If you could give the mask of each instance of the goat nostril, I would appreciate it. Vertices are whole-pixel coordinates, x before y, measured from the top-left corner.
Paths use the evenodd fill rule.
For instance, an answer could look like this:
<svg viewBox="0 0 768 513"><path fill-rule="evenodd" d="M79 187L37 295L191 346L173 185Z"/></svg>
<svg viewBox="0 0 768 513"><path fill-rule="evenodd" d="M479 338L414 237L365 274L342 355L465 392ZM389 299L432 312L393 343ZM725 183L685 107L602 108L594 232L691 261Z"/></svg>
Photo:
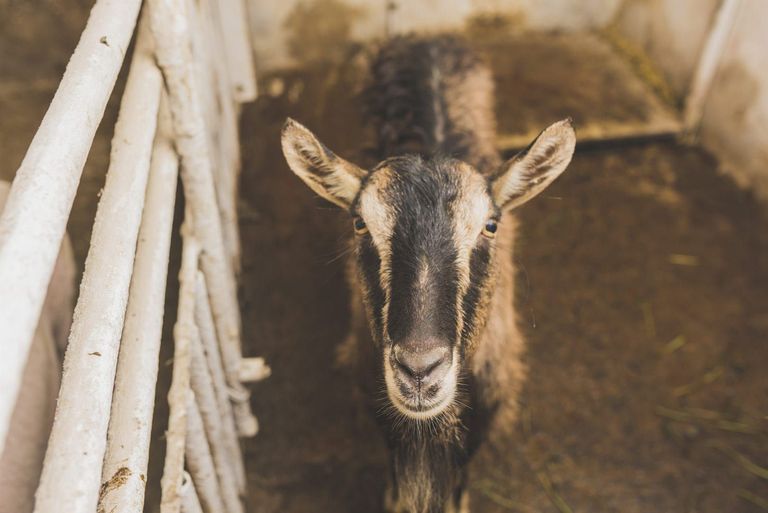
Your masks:
<svg viewBox="0 0 768 513"><path fill-rule="evenodd" d="M424 367L423 374L425 375L429 375L434 370L444 361L444 357L441 357L440 359L430 364L425 368Z"/></svg>
<svg viewBox="0 0 768 513"><path fill-rule="evenodd" d="M420 380L428 377L449 359L451 352L447 349L434 349L427 351L418 353L401 351L395 351L393 361L397 369L402 372L411 379Z"/></svg>
<svg viewBox="0 0 768 513"><path fill-rule="evenodd" d="M399 359L395 358L395 363L398 369L405 374L411 378L415 379L419 379L418 373L416 372L410 367L406 364L402 363Z"/></svg>

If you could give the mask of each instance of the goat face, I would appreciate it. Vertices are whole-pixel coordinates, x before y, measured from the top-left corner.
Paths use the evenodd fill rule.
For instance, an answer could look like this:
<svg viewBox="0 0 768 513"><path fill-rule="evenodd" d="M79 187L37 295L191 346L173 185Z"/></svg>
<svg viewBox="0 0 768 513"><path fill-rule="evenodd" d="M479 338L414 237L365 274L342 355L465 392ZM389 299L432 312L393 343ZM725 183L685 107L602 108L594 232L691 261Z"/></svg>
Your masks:
<svg viewBox="0 0 768 513"><path fill-rule="evenodd" d="M502 214L528 201L552 182L569 165L576 139L568 119L551 125L523 152L504 164L488 177L461 160L404 156L389 158L368 172L338 157L317 140L308 129L289 119L282 133L282 147L289 166L316 193L351 212L357 270L373 338L378 347L389 401L400 414L413 419L432 419L456 403L459 378L465 371L485 323L496 274L497 231L503 222Z"/></svg>

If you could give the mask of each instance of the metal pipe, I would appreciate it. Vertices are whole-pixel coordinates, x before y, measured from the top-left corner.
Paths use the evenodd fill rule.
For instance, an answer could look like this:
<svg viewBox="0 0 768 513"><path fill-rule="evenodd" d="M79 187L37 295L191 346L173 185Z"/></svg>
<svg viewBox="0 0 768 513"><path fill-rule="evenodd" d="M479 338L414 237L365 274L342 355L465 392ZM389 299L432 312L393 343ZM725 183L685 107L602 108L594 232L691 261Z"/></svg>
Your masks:
<svg viewBox="0 0 768 513"><path fill-rule="evenodd" d="M197 492L191 477L187 472L184 472L181 493L182 498L181 501L181 513L203 513L202 506L201 506Z"/></svg>
<svg viewBox="0 0 768 513"><path fill-rule="evenodd" d="M97 210L89 249L65 359L55 418L37 493L35 512L40 513L58 513L64 503L69 513L91 513L97 508L118 351L128 296L155 132L162 80L152 57L151 43L144 34L148 27L141 22L138 37L113 138L110 163L105 184Z"/></svg>
<svg viewBox="0 0 768 513"><path fill-rule="evenodd" d="M200 95L196 88L191 61L189 29L184 0L149 0L147 5L157 46L156 57L163 72L168 91L176 136L176 146L182 161L182 180L186 199L194 214L195 232L203 249L201 260L202 268L206 276L215 323L221 347L228 385L247 398L247 391L238 380L241 351L239 306L237 301L235 281L225 247L215 191L212 163L208 148L200 102ZM240 436L252 436L257 428L247 400L235 402L235 414Z"/></svg>
<svg viewBox="0 0 768 513"><path fill-rule="evenodd" d="M121 66L134 29L141 0L98 0L95 5L54 97L16 175L5 207L0 218L0 343L3 355L0 361L0 446L2 450L27 356L59 250L84 164Z"/></svg>
<svg viewBox="0 0 768 513"><path fill-rule="evenodd" d="M699 127L703 115L706 98L716 75L729 36L731 32L742 0L724 0L719 7L712 27L709 32L696 68L692 82L691 88L685 103L685 109L683 117L685 130L689 133L696 131Z"/></svg>
<svg viewBox="0 0 768 513"><path fill-rule="evenodd" d="M188 421L186 444L186 453L187 467L195 483L204 513L222 513L226 511L217 477L213 459L205 433L205 429L201 415L197 405L196 396L189 390L187 403Z"/></svg>
<svg viewBox="0 0 768 513"><path fill-rule="evenodd" d="M158 368L158 360L162 331L167 275L178 171L178 158L173 147L170 114L167 109L167 98L163 95L160 106L157 134L155 138L144 210L137 245L136 254L117 367L102 479L102 493L99 500L99 511L114 513L140 513L143 509L147 468ZM119 486L108 486L114 475L123 475Z"/></svg>
<svg viewBox="0 0 768 513"><path fill-rule="evenodd" d="M229 442L225 437L225 432L222 426L222 415L219 410L213 384L198 330L198 334L191 340L191 360L190 369L192 389L195 395L197 407L204 427L219 484L219 490L225 507L224 511L231 513L243 513L243 508L238 495L238 484L233 470Z"/></svg>
<svg viewBox="0 0 768 513"><path fill-rule="evenodd" d="M169 412L168 427L166 435L166 452L161 487L161 500L160 509L161 513L179 513L181 506L181 490L183 479L188 416L188 396L190 392L190 345L197 332L194 321L195 281L199 261L200 247L192 234L191 217L188 206L185 212L185 220L181 230L182 238L182 258L179 279L180 284L177 320L174 329L174 354L171 386L168 394Z"/></svg>
<svg viewBox="0 0 768 513"><path fill-rule="evenodd" d="M214 7L218 12L218 16L225 49L225 57L228 67L233 89L232 95L240 104L252 101L256 98L257 92L253 59L253 53L248 26L248 15L244 0L215 0Z"/></svg>
<svg viewBox="0 0 768 513"><path fill-rule="evenodd" d="M212 131L216 142L217 199L222 222L223 236L233 269L239 275L241 254L237 210L237 185L240 168L240 155L237 117L230 74L224 59L210 59L211 73L215 80L214 87L217 99L215 105L218 111L218 121L217 130ZM224 55L225 51L218 13L210 1L200 4L200 33L208 42L209 50L215 55Z"/></svg>
<svg viewBox="0 0 768 513"><path fill-rule="evenodd" d="M241 359L240 377L240 381L246 383L260 381L267 378L271 375L271 368L266 363L264 358L260 357L251 357Z"/></svg>
<svg viewBox="0 0 768 513"><path fill-rule="evenodd" d="M196 285L195 320L206 357L218 408L222 421L223 434L230 454L229 458L233 468L237 482L237 487L241 494L245 492L245 472L241 449L237 437L232 408L223 371L219 346L217 341L204 278L202 273L198 271Z"/></svg>

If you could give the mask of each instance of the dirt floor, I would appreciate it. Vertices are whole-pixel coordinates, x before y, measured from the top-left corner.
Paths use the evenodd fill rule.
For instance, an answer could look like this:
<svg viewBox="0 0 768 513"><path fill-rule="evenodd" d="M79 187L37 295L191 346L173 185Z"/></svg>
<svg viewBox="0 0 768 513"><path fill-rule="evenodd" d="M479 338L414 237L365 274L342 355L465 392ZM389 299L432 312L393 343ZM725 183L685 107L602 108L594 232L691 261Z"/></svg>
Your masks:
<svg viewBox="0 0 768 513"><path fill-rule="evenodd" d="M485 446L473 464L471 486L474 512L645 512L749 513L768 510L768 343L768 238L765 208L717 172L717 163L703 151L670 141L579 150L568 172L542 196L520 211L521 231L515 257L519 271L517 307L529 342L530 375L521 400L521 415L513 436ZM379 512L386 456L376 428L354 403L349 378L333 367L333 348L345 335L348 319L341 250L350 228L345 215L317 199L288 171L279 150L279 127L289 114L311 127L334 151L365 165L370 144L355 96L361 87L365 58L359 49L342 50L339 62L311 64L262 77L260 100L245 108L241 124L244 165L242 181L241 226L244 252L241 294L247 354L265 356L274 370L271 379L254 386L253 406L260 419L261 434L246 443L249 483L248 512ZM487 25L472 32L489 52L497 74L500 125L505 134L525 133L570 114L579 127L651 122L660 108L594 36L528 35L503 41L487 37ZM11 179L52 95L87 13L88 0L68 2L79 9L58 9L56 1L0 2L0 178ZM69 226L81 267L107 162L110 135L117 105L113 99L87 165Z"/></svg>
<svg viewBox="0 0 768 513"><path fill-rule="evenodd" d="M545 194L519 212L522 227L516 254L519 288L517 307L528 339L530 375L522 397L522 411L515 435L484 447L473 465L471 501L475 512L758 512L768 507L768 380L764 379L768 350L768 234L764 231L765 211L747 194L717 172L717 163L701 150L667 141L578 151L569 171ZM245 109L241 125L244 156L241 229L244 246L242 302L248 352L268 357L274 376L254 388L253 406L261 420L261 433L247 444L251 512L379 512L386 456L375 425L353 403L351 381L333 366L334 346L344 337L348 321L342 251L350 229L347 216L314 197L288 170L279 151L279 127L288 115L308 125L336 153L365 164L369 141L353 94L359 90L363 57L354 51L340 64L308 66L263 77L260 100ZM599 67L588 51L578 61L579 38L540 38L547 46L501 46L491 61L508 63L498 68L501 125L511 132L558 119L565 103L581 124L621 118L641 121L647 106L640 95L622 94L621 74ZM543 81L540 73L549 73L550 92L530 91L530 83ZM551 67L539 59L546 53L560 56ZM588 37L588 44L604 52L606 48ZM576 89L579 102L567 96Z"/></svg>

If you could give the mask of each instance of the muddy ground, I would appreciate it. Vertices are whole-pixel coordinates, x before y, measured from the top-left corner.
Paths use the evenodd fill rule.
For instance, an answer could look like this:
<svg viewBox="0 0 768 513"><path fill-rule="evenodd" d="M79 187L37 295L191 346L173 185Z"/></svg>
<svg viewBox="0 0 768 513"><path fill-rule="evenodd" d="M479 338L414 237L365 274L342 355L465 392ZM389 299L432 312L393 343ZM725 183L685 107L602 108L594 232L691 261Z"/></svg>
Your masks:
<svg viewBox="0 0 768 513"><path fill-rule="evenodd" d="M518 270L518 312L529 343L530 374L521 399L521 416L512 435L485 446L472 466L472 509L483 512L756 512L768 510L768 381L764 372L768 354L768 239L765 208L717 172L717 162L699 149L668 141L579 150L568 172L552 188L519 212L521 230L515 256ZM244 163L241 191L241 227L244 251L241 299L247 354L266 356L274 371L270 379L253 387L253 406L260 419L261 434L246 443L249 483L248 512L379 512L386 457L375 426L354 404L349 379L333 367L333 349L345 334L348 314L342 251L351 227L345 215L317 199L288 171L279 152L278 129L288 114L306 123L336 152L365 165L370 139L362 125L357 101L365 60L358 48L341 51L339 62L317 62L262 77L260 100L244 108L241 126ZM507 40L478 38L491 55L497 77L500 124L505 133L523 132L570 114L580 126L621 121L643 123L656 106L636 89L636 80L622 70L593 38L544 35ZM0 3L0 177L11 178L52 95L87 13L88 0L68 2L78 9L64 9L47 0L6 2ZM113 97L87 166L69 226L80 267L83 263L99 189L102 185L117 102Z"/></svg>

